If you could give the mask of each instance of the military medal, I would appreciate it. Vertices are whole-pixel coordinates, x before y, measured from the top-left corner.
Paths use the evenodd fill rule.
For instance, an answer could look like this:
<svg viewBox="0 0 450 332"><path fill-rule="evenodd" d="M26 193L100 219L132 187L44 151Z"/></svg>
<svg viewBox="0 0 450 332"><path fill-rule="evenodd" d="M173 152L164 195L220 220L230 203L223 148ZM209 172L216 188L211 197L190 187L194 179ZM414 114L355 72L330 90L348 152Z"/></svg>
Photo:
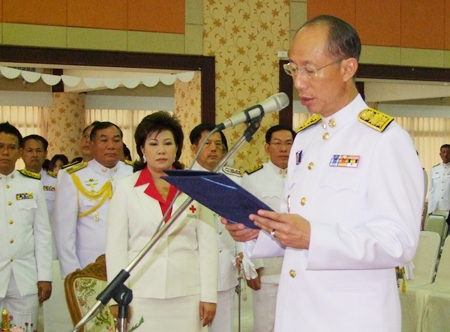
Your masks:
<svg viewBox="0 0 450 332"><path fill-rule="evenodd" d="M333 157L331 158L329 166L332 167L338 167L355 168L359 165L358 164L360 158L359 156L345 155L333 155Z"/></svg>

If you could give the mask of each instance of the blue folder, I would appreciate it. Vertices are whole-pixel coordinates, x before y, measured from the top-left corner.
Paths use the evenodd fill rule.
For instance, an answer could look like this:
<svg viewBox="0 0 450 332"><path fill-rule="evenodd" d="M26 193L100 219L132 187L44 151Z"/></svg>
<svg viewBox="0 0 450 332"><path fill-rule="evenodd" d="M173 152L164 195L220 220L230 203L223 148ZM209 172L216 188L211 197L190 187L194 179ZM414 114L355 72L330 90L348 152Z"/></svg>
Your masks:
<svg viewBox="0 0 450 332"><path fill-rule="evenodd" d="M256 214L259 209L272 210L271 208L223 174L219 173L203 171L183 170L168 170L164 172L169 176L163 176L162 178L192 198L216 213L234 223L243 223L247 228L260 229L248 218L250 214Z"/></svg>

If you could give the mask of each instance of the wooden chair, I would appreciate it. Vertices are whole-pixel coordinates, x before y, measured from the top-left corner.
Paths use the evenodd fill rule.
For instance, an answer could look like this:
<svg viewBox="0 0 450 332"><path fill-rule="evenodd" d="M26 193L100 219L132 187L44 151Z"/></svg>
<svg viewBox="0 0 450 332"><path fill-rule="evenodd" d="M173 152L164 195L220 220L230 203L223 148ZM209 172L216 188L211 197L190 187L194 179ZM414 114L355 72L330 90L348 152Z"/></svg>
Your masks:
<svg viewBox="0 0 450 332"><path fill-rule="evenodd" d="M90 264L81 270L79 269L66 276L64 283L66 298L72 320L74 327L96 302L96 296L106 287L107 283L106 266L105 255L100 255L95 262ZM94 318L87 323L80 331L89 332L94 332L107 331L114 323L108 307L106 307Z"/></svg>

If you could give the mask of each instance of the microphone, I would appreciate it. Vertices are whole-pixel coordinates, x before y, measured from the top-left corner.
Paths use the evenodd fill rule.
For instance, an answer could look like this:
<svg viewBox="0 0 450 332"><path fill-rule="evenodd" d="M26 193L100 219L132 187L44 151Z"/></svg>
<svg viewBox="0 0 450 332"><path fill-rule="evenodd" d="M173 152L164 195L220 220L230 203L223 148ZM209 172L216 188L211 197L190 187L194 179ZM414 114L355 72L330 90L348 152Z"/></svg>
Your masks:
<svg viewBox="0 0 450 332"><path fill-rule="evenodd" d="M277 93L268 98L262 102L245 110L240 113L235 115L215 127L219 130L222 130L245 122L249 122L253 119L264 115L268 113L276 112L281 110L289 105L289 99L286 93Z"/></svg>

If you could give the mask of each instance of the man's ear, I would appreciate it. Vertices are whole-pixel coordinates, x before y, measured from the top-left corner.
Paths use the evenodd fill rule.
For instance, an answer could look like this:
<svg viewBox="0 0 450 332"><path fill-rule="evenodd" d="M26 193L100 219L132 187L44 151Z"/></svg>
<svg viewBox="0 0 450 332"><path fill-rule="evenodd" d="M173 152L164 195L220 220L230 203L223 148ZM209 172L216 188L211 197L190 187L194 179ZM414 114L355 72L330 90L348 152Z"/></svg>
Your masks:
<svg viewBox="0 0 450 332"><path fill-rule="evenodd" d="M352 80L355 75L358 68L358 63L356 59L354 58L350 58L342 60L342 65L343 75L344 81Z"/></svg>

